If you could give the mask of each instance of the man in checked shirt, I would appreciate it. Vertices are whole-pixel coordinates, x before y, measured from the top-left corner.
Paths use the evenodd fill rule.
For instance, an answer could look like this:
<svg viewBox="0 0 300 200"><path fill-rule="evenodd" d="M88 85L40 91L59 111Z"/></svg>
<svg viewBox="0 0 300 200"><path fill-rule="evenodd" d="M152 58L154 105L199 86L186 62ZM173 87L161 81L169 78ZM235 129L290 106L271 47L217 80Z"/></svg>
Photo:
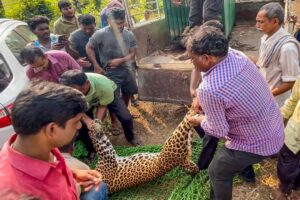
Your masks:
<svg viewBox="0 0 300 200"><path fill-rule="evenodd" d="M217 28L207 26L202 28L190 39L188 48L194 66L204 73L203 78L198 91L199 102L205 114L200 114L196 117L192 117L188 120L195 126L200 125L206 133L215 137L225 139L225 146L219 149L209 166L208 171L211 183L211 199L222 200L228 200L232 199L232 185L234 176L248 166L260 162L269 156L278 152L283 145L284 136L283 125L283 121L279 110L266 82L254 64L247 58L231 51L228 51L228 40Z"/></svg>

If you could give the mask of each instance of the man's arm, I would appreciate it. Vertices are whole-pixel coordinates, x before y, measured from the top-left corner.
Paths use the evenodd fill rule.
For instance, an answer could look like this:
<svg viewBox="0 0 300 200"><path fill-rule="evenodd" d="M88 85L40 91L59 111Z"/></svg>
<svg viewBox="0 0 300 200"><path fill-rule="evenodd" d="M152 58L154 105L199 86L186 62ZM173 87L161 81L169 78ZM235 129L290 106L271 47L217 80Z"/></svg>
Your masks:
<svg viewBox="0 0 300 200"><path fill-rule="evenodd" d="M229 130L229 126L226 118L226 114L225 109L226 111L225 103L223 99L217 95L212 93L208 91L201 91L200 99L202 108L205 114L204 118L203 115L199 115L198 121L201 122L201 125L204 130L211 135L218 138L223 138L227 135Z"/></svg>
<svg viewBox="0 0 300 200"><path fill-rule="evenodd" d="M58 30L60 30L59 25L59 20L61 19L57 19L54 23L53 28L53 33L56 35L62 35L60 31Z"/></svg>
<svg viewBox="0 0 300 200"><path fill-rule="evenodd" d="M103 74L104 72L103 68L99 65L96 59L96 57L93 45L89 42L88 44L87 42L86 48L86 52L89 59L92 63L94 67L94 72L96 73Z"/></svg>
<svg viewBox="0 0 300 200"><path fill-rule="evenodd" d="M192 98L196 97L197 95L196 90L199 85L201 81L201 72L197 71L199 70L193 69L191 73L190 91L190 94Z"/></svg>
<svg viewBox="0 0 300 200"><path fill-rule="evenodd" d="M102 122L104 120L107 110L107 106L100 105L97 109L96 112L96 118L100 119Z"/></svg>
<svg viewBox="0 0 300 200"><path fill-rule="evenodd" d="M75 38L77 37L75 36L71 33L70 37L69 38L69 43L68 48L77 56L75 57L73 56L74 60L75 58L77 62L78 62L81 67L85 68L89 68L91 65L91 63L85 58L87 57L80 57L80 55L78 50L80 47L76 44L78 44L77 41L79 38Z"/></svg>
<svg viewBox="0 0 300 200"><path fill-rule="evenodd" d="M286 92L292 89L294 85L295 81L291 82L285 82L278 86L272 89L272 92L273 96L277 96Z"/></svg>
<svg viewBox="0 0 300 200"><path fill-rule="evenodd" d="M79 63L75 61L77 60L73 60L75 59L68 54L69 53L63 52L65 54L65 58L68 62L69 71L71 69L80 69L81 71L81 68L79 64L77 64Z"/></svg>
<svg viewBox="0 0 300 200"><path fill-rule="evenodd" d="M272 93L275 97L289 90L291 90L297 78L300 74L299 63L299 54L295 44L290 42L288 43L283 45L280 50L279 64L281 68L282 76L281 74L281 79L283 83L277 86L276 88L272 89Z"/></svg>
<svg viewBox="0 0 300 200"><path fill-rule="evenodd" d="M100 185L102 181L102 174L95 170L84 170L76 169L72 168L74 169L70 169L76 182L81 186L84 192L86 192L93 188L94 187L96 187L96 191L98 190Z"/></svg>
<svg viewBox="0 0 300 200"><path fill-rule="evenodd" d="M129 54L124 57L120 58L113 59L108 62L108 63L111 68L115 68L122 64L123 63L127 62L128 61L133 60L135 57L136 51L135 47L134 49L130 49L129 52Z"/></svg>

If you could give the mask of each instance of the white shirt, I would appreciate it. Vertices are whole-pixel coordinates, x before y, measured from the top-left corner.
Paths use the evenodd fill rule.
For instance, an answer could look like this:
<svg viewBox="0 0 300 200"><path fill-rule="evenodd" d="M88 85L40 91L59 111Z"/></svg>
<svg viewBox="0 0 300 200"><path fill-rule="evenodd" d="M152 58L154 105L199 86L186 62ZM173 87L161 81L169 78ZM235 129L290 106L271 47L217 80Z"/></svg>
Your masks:
<svg viewBox="0 0 300 200"><path fill-rule="evenodd" d="M299 56L298 47L293 42L288 42L281 47L279 54L279 59L273 60L267 68L260 68L260 71L264 77L267 81L270 88L272 90L280 85L285 82L294 82L300 74L299 60ZM275 38L277 34L281 34L279 33L285 30L280 28L277 32L267 39L267 35L264 35L261 39L261 45L260 49L264 49L265 46ZM279 107L283 106L284 102L291 94L291 90L274 97Z"/></svg>

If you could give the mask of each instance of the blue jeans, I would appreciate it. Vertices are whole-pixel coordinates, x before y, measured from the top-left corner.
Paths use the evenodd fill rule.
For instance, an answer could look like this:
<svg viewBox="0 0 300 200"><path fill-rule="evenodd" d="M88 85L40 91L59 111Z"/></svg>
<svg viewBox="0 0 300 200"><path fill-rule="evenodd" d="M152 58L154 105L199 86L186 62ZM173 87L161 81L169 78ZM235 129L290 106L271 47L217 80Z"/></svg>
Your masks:
<svg viewBox="0 0 300 200"><path fill-rule="evenodd" d="M80 199L81 200L107 200L108 198L108 192L106 184L103 182L102 182L99 189L97 190L99 191L94 190L96 189L95 187L90 190L87 192L81 194Z"/></svg>

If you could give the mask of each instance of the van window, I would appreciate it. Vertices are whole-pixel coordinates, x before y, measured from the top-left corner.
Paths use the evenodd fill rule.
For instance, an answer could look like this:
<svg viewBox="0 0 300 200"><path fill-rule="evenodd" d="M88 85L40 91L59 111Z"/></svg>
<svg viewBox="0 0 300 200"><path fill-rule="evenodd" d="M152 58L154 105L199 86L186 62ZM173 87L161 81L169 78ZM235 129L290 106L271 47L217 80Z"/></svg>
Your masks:
<svg viewBox="0 0 300 200"><path fill-rule="evenodd" d="M37 39L36 35L32 32L30 30L28 26L24 25L19 25L21 26L17 26L14 30L19 34L26 40L28 40L28 43L33 41L37 40Z"/></svg>
<svg viewBox="0 0 300 200"><path fill-rule="evenodd" d="M26 47L26 45L29 43L24 39L19 35L19 34L14 31L12 31L6 36L5 41L6 44L13 54L22 65L25 65L25 63L21 60L20 55L21 50Z"/></svg>
<svg viewBox="0 0 300 200"><path fill-rule="evenodd" d="M0 57L0 93L7 87L12 80L13 76L6 62L5 63L2 57Z"/></svg>

